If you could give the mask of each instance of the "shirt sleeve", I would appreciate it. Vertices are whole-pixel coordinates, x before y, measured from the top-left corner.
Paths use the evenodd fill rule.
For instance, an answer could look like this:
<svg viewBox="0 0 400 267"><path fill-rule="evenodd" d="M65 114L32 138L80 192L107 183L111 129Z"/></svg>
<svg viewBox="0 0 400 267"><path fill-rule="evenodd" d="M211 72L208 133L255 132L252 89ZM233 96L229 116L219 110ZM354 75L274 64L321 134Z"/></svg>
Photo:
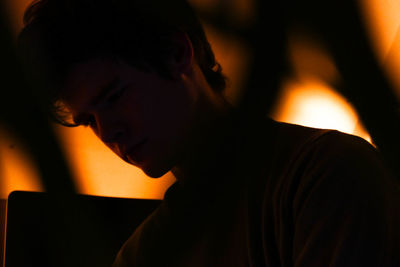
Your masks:
<svg viewBox="0 0 400 267"><path fill-rule="evenodd" d="M319 140L312 152L308 154L303 176L293 199L293 226L294 230L293 245L293 265L297 267L328 266L336 267L359 266L400 266L399 256L400 252L400 217L399 184L386 168L375 149L365 141L357 137L332 132Z"/></svg>

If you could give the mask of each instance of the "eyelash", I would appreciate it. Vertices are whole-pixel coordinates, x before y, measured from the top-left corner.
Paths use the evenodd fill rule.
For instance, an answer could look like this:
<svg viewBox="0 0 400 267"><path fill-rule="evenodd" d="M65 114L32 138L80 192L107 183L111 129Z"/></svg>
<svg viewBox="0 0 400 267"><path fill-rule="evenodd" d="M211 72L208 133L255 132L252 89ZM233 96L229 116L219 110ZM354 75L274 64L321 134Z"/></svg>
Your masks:
<svg viewBox="0 0 400 267"><path fill-rule="evenodd" d="M81 123L82 126L87 127L95 128L96 124L96 122L95 118L91 116L90 118Z"/></svg>

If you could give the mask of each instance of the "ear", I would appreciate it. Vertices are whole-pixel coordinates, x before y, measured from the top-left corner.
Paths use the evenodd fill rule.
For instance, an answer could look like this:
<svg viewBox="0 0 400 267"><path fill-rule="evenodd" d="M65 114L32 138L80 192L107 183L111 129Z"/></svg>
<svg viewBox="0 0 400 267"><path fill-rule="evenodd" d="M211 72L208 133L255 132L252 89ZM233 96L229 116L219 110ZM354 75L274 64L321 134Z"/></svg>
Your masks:
<svg viewBox="0 0 400 267"><path fill-rule="evenodd" d="M171 46L167 50L166 61L168 69L173 78L178 78L181 74L186 73L186 74L190 72L192 66L194 54L192 44L189 38L186 33L180 32L176 32L170 36L170 42Z"/></svg>

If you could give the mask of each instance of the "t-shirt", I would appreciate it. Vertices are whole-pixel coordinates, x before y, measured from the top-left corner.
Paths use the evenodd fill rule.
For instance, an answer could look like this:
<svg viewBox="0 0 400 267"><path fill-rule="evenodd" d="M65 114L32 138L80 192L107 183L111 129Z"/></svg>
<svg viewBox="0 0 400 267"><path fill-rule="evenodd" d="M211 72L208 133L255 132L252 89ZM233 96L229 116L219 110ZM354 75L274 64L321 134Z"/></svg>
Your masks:
<svg viewBox="0 0 400 267"><path fill-rule="evenodd" d="M247 122L234 120L228 133L219 144L217 149L202 154L206 166L191 177L192 184L183 185L178 182L169 188L160 207L141 224L121 249L113 267L191 266L228 267L320 266L400 266L400 197L399 184L385 166L379 154L372 145L360 138L332 130L317 129L261 119L257 121Z"/></svg>

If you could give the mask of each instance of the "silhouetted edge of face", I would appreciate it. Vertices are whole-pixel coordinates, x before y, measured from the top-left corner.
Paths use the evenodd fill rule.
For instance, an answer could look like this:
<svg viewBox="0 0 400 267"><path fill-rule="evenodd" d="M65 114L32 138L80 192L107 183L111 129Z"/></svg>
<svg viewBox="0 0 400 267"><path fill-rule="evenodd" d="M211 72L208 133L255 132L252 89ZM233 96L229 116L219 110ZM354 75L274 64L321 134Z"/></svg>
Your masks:
<svg viewBox="0 0 400 267"><path fill-rule="evenodd" d="M155 178L162 176L178 163L181 149L183 150L195 116L196 94L184 79L178 77L169 79L161 76L155 72L145 72L109 57L98 57L74 65L68 74L62 93L62 100L69 109L76 123L91 127L95 134L114 152L125 161L140 168L149 176Z"/></svg>

